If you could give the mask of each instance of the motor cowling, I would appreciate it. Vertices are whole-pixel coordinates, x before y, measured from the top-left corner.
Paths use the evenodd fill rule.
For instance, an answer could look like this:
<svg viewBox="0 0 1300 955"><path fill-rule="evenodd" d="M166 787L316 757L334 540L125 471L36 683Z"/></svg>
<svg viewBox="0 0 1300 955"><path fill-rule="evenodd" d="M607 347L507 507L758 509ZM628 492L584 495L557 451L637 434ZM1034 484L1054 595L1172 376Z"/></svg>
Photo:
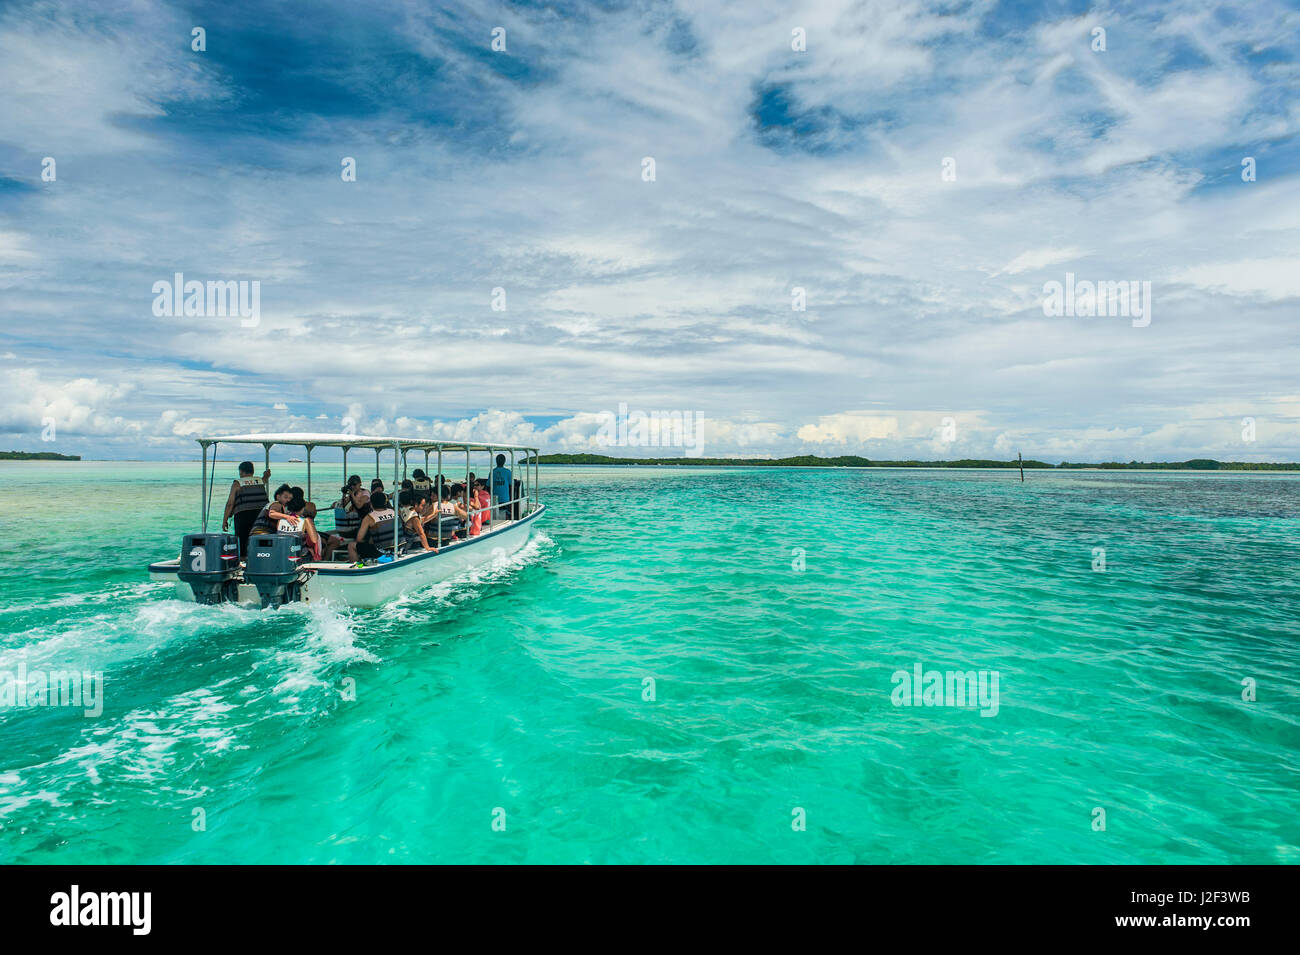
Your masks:
<svg viewBox="0 0 1300 955"><path fill-rule="evenodd" d="M201 533L184 535L177 577L190 585L196 602L202 604L216 604L237 599L239 564L238 537L227 533Z"/></svg>
<svg viewBox="0 0 1300 955"><path fill-rule="evenodd" d="M244 581L257 587L264 608L301 600L301 585L306 575L299 569L306 557L303 535L298 533L270 533L250 535L244 573Z"/></svg>

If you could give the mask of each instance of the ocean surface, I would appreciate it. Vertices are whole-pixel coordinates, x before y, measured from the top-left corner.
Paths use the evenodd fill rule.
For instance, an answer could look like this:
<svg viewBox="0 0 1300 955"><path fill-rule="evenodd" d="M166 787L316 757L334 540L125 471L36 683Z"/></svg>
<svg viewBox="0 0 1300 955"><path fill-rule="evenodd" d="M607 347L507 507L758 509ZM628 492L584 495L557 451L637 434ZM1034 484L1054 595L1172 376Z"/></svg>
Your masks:
<svg viewBox="0 0 1300 955"><path fill-rule="evenodd" d="M144 572L149 561L174 556L199 512L198 464L0 463L0 556L9 570L0 601L0 759L0 863L705 863L1300 863L1300 475L1148 472L1003 472L916 470L541 469L548 512L530 544L507 565L434 586L371 611L316 605L267 612L180 602ZM15 680L62 669L103 674L102 712L19 702ZM902 695L916 670L985 674L983 707ZM273 464L273 481L303 482L302 465Z"/></svg>

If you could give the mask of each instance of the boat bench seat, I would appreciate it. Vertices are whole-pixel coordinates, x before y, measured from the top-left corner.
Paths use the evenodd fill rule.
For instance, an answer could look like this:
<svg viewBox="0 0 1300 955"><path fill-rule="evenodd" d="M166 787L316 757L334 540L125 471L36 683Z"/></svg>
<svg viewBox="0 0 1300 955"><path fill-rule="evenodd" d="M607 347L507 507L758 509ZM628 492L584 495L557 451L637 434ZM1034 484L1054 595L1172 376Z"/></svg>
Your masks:
<svg viewBox="0 0 1300 955"><path fill-rule="evenodd" d="M452 540L455 532L464 529L465 523L454 517L448 516L440 518L437 522L431 522L425 526L426 535L431 537L436 534L442 541Z"/></svg>

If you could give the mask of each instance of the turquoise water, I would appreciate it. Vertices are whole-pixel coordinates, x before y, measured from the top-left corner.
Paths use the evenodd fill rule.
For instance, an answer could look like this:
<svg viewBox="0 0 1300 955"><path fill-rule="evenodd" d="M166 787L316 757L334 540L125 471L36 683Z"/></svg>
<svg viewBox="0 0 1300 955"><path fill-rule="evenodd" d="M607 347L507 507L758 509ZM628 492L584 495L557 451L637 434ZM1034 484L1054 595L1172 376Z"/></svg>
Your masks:
<svg viewBox="0 0 1300 955"><path fill-rule="evenodd" d="M103 671L105 704L98 718L71 707L0 707L0 862L483 862L1292 863L1300 861L1300 585L1296 582L1300 476L1150 473L1010 473L941 471L542 469L548 514L533 542L508 566L430 588L373 611L316 606L269 612L179 603L142 571L147 561L173 555L198 510L197 464L0 464L0 556L13 573L0 593L0 669ZM894 706L892 673L925 668L998 671L997 715L966 707ZM1106 571L1093 571L1095 547L1105 547ZM1242 701L1245 678L1256 681L1256 701ZM1094 809L1105 809L1105 831L1094 831ZM302 478L280 463L274 480Z"/></svg>

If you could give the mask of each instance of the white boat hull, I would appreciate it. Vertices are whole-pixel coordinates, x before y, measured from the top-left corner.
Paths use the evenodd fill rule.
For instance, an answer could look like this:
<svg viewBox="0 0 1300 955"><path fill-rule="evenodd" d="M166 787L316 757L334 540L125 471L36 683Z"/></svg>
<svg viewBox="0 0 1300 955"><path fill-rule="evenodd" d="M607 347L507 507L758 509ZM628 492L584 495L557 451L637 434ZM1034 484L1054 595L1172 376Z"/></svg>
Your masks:
<svg viewBox="0 0 1300 955"><path fill-rule="evenodd" d="M534 523L545 511L544 504L525 517L495 526L479 536L444 546L436 553L408 554L392 562L357 568L337 563L315 563L306 565L305 569L313 572L302 588L302 602L333 602L360 608L375 607L401 594L449 579L474 569L493 566L521 549L530 537ZM177 560L150 566L151 580L174 582L178 599L195 600L190 585L176 577ZM256 586L240 583L237 603L260 608L261 600Z"/></svg>

